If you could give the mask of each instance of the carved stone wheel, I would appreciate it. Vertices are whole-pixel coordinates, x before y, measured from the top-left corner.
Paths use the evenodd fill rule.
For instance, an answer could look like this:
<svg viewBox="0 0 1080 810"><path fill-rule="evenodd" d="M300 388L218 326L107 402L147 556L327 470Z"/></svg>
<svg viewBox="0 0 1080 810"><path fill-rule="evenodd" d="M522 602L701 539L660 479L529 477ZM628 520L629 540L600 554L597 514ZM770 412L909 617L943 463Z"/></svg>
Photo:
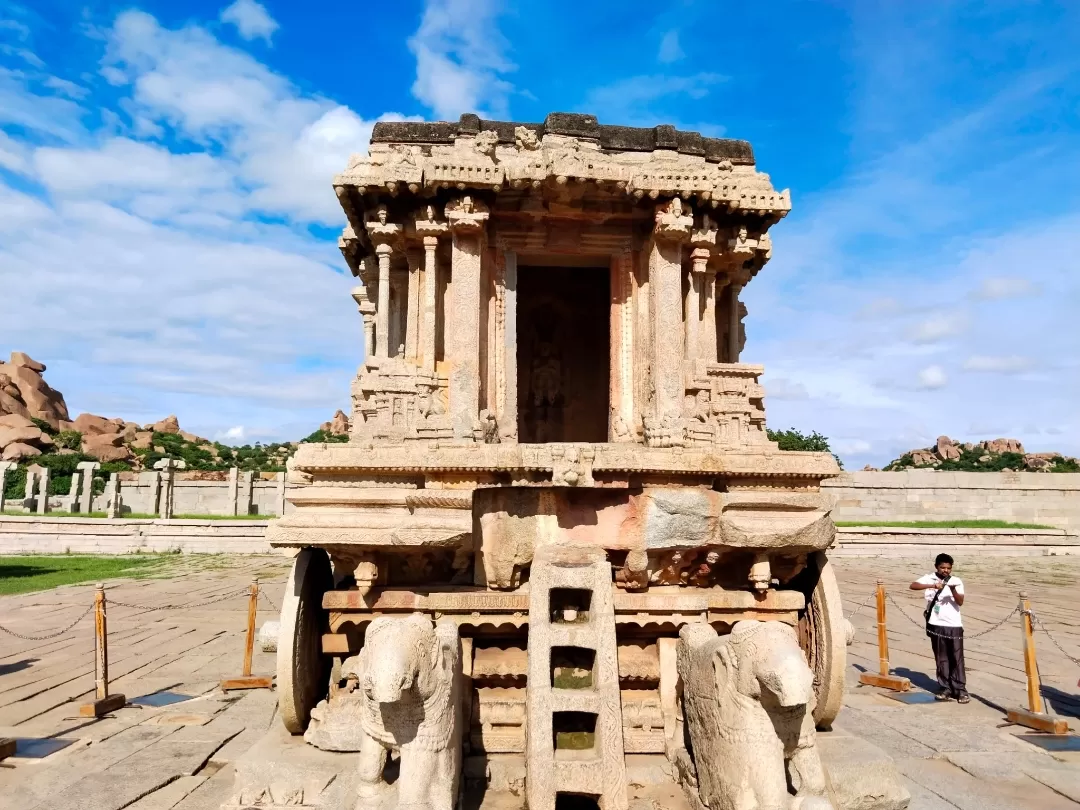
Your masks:
<svg viewBox="0 0 1080 810"><path fill-rule="evenodd" d="M798 628L800 642L814 676L816 703L814 718L818 728L829 729L840 710L844 690L846 661L846 631L841 598L834 574L825 552L819 551L809 556L806 569L798 576L798 586L807 597L807 607L800 616Z"/></svg>
<svg viewBox="0 0 1080 810"><path fill-rule="evenodd" d="M303 733L308 725L311 711L319 701L327 696L332 659L321 652L321 635L328 630L328 615L321 605L323 594L334 586L329 556L321 549L304 548L295 558L282 603L277 659L277 684L281 717L287 729L294 734Z"/></svg>

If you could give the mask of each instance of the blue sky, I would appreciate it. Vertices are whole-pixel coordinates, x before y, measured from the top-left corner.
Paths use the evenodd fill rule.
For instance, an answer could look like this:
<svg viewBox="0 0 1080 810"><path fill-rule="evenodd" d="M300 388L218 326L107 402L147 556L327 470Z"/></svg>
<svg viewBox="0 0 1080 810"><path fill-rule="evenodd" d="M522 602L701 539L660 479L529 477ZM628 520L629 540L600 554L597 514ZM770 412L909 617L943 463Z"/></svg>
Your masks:
<svg viewBox="0 0 1080 810"><path fill-rule="evenodd" d="M825 432L850 467L886 461L943 433L966 440L1015 435L1031 450L1080 451L1080 7L1071 2L673 2L438 0L390 3L182 2L0 2L0 350L21 349L48 364L47 380L65 393L71 409L149 422L171 412L193 433L241 441L298 438L346 403L363 333L335 241L342 219L328 180L363 149L378 118L456 119L463 110L538 122L552 110L593 112L602 122L641 125L661 123L752 140L761 170L792 192L794 212L774 229L774 259L748 288L748 361L765 363L769 424Z"/></svg>

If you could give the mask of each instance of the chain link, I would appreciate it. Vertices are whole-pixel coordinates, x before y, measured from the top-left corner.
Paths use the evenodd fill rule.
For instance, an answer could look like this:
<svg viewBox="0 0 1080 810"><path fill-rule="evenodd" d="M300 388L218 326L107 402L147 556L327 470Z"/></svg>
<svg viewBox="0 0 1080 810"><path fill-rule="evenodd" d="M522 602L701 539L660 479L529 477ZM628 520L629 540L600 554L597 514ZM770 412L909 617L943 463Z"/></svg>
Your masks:
<svg viewBox="0 0 1080 810"><path fill-rule="evenodd" d="M278 611L280 610L279 606L268 596L261 586L258 593L260 597L264 598L273 610Z"/></svg>
<svg viewBox="0 0 1080 810"><path fill-rule="evenodd" d="M107 600L107 605L149 611L155 611L175 609L185 609L205 606L229 600L242 595L250 595L249 589L245 588L241 590L230 592L221 596L199 602L183 604L170 604L153 606L128 603L111 598Z"/></svg>
<svg viewBox="0 0 1080 810"><path fill-rule="evenodd" d="M62 635L71 630L94 609L94 605L92 604L73 621L61 630L44 635L39 636L22 634L0 625L0 631L11 636L24 640L33 641L40 641L52 639Z"/></svg>
<svg viewBox="0 0 1080 810"><path fill-rule="evenodd" d="M1033 611L1027 611L1027 613L1035 624L1043 631L1058 650L1069 660L1074 664L1080 666L1080 659L1074 657L1068 653L1051 633L1047 627Z"/></svg>
<svg viewBox="0 0 1080 810"><path fill-rule="evenodd" d="M855 617L876 595L876 591L869 594L865 600L850 613L846 617L849 621Z"/></svg>
<svg viewBox="0 0 1080 810"><path fill-rule="evenodd" d="M924 630L927 634L941 638L953 638L941 633L937 633L927 627L925 623L921 623L912 618L907 614L902 606L894 598L891 594L886 593L886 597L893 605L901 615L914 625ZM990 627L978 633L969 635L965 633L964 640L973 640L990 633L998 629L1004 625L1015 615L1020 611L1018 605L1006 616L1001 620Z"/></svg>

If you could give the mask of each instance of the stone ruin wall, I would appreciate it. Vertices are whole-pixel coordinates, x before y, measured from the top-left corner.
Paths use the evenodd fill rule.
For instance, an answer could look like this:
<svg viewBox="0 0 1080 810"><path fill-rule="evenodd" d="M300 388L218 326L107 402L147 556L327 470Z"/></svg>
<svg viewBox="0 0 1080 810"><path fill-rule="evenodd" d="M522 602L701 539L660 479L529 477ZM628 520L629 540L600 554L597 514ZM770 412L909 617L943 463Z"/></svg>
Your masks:
<svg viewBox="0 0 1080 810"><path fill-rule="evenodd" d="M902 472L863 471L846 473L822 483L823 490L837 498L832 517L836 522L933 521L971 519L993 519L1019 523L1036 523L1061 528L1073 533L1080 533L1080 473L1043 473L941 472L930 470L914 470Z"/></svg>

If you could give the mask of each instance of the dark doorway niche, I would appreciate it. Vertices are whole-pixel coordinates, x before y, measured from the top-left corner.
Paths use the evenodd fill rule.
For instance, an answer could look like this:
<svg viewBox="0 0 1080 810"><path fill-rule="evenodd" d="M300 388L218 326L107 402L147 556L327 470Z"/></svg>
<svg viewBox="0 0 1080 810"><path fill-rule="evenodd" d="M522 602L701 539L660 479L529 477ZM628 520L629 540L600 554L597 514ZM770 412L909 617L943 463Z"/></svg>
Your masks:
<svg viewBox="0 0 1080 810"><path fill-rule="evenodd" d="M523 443L580 442L598 443L607 441L609 404L610 274L608 268L555 267L526 267L519 268L517 305L518 343L519 440Z"/></svg>

